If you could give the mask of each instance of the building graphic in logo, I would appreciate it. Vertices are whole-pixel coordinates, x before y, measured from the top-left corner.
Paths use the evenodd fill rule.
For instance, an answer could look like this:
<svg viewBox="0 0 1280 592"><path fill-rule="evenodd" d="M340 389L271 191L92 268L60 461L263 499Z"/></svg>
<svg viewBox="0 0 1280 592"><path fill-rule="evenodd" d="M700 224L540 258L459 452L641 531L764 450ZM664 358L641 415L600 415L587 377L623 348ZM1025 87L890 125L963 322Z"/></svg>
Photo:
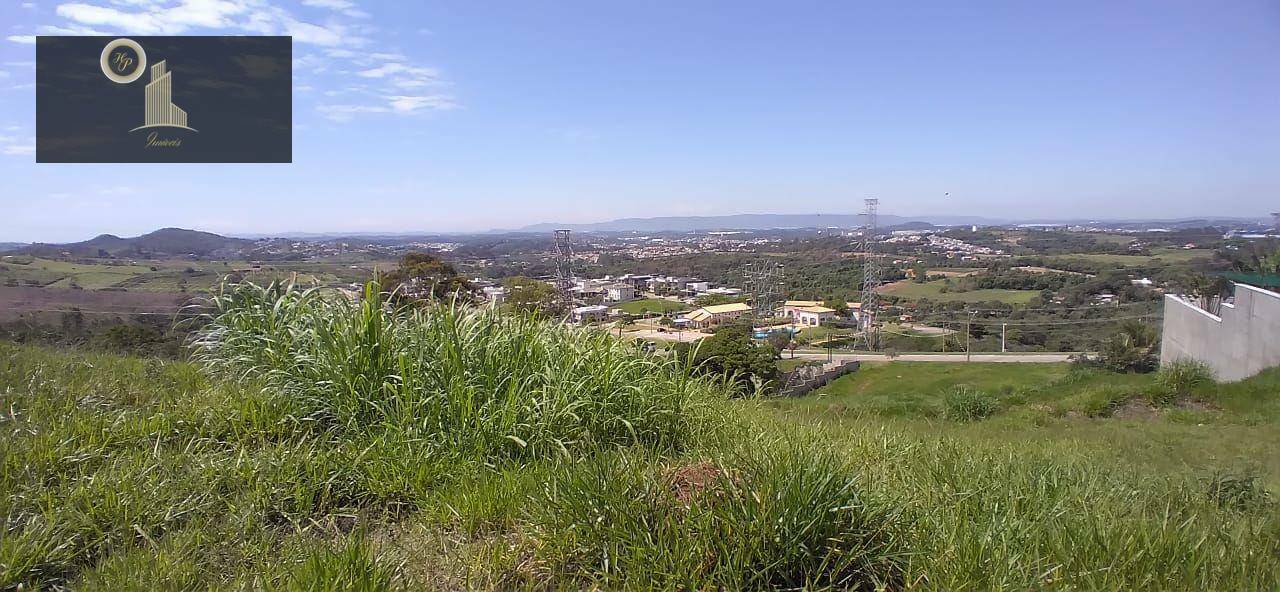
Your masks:
<svg viewBox="0 0 1280 592"><path fill-rule="evenodd" d="M187 126L187 112L172 103L172 72L168 71L166 61L162 60L150 67L151 81L145 86L145 111L144 124L130 131L156 127L175 127L194 131L198 131Z"/></svg>

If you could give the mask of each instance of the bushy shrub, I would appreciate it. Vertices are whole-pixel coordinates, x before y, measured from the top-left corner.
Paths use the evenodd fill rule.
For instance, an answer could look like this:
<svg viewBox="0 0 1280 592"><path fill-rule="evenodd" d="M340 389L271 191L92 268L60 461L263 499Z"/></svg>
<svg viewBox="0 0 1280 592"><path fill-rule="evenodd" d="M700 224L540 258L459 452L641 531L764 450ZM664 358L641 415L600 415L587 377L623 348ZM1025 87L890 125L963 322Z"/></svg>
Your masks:
<svg viewBox="0 0 1280 592"><path fill-rule="evenodd" d="M975 421L984 419L993 415L999 410L999 402L997 398L983 391L977 390L965 385L958 385L946 397L944 403L944 416L948 419L954 421Z"/></svg>
<svg viewBox="0 0 1280 592"><path fill-rule="evenodd" d="M612 446L637 444L677 449L691 432L691 408L726 392L708 380L691 378L677 359L649 355L602 332L568 327L525 316L503 315L491 309L444 303L398 308L384 305L377 284L370 284L359 302L336 294L277 285L262 287L246 283L225 289L211 300L215 310L194 343L194 357L224 377L260 379L304 410L305 419L332 430L388 430L424 444L472 456L543 457Z"/></svg>
<svg viewBox="0 0 1280 592"><path fill-rule="evenodd" d="M1198 360L1179 359L1162 367L1157 375L1157 382L1175 396L1187 395L1199 388L1212 384L1214 380L1214 372L1208 365Z"/></svg>
<svg viewBox="0 0 1280 592"><path fill-rule="evenodd" d="M1117 333L1103 343L1100 352L1101 364L1114 372L1150 372L1156 369L1159 363L1157 352L1159 342L1155 329L1138 321L1129 320L1123 323Z"/></svg>
<svg viewBox="0 0 1280 592"><path fill-rule="evenodd" d="M1109 417L1132 397L1133 393L1124 389L1110 386L1088 390L1085 394L1080 410L1089 417Z"/></svg>
<svg viewBox="0 0 1280 592"><path fill-rule="evenodd" d="M1257 508L1268 504L1270 500L1270 495L1260 483L1256 475L1250 474L1234 474L1218 473L1209 479L1207 490L1207 495L1209 499L1221 507L1233 510L1245 511Z"/></svg>

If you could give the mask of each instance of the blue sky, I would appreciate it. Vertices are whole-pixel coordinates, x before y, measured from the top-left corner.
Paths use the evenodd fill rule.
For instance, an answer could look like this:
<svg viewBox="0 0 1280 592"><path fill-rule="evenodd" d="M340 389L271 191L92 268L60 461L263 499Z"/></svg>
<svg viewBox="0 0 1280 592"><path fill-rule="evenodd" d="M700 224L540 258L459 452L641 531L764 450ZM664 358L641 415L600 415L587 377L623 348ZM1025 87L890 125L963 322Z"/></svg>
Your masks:
<svg viewBox="0 0 1280 592"><path fill-rule="evenodd" d="M726 214L748 212L855 213L866 196L880 197L883 213L1043 217L1260 216L1280 208L1280 5L1272 1L920 3L785 2L394 2L379 0L7 0L0 21L0 240L79 240L104 232L130 236L168 225L227 232L481 230L548 221L583 222L631 216ZM225 34L293 34L295 58L294 164L285 165L38 165L34 163L34 44L36 34Z"/></svg>

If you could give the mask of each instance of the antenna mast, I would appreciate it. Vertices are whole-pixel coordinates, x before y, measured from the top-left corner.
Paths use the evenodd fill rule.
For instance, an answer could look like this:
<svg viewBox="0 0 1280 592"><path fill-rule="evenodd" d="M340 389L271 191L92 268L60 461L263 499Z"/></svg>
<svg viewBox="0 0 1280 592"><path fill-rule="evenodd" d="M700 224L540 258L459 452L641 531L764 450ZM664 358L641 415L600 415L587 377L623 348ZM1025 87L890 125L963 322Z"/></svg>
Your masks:
<svg viewBox="0 0 1280 592"><path fill-rule="evenodd" d="M776 262L758 261L748 263L743 267L744 287L752 301L753 312L758 319L770 318L774 315L783 294L785 286L785 269L782 263Z"/></svg>
<svg viewBox="0 0 1280 592"><path fill-rule="evenodd" d="M877 291L881 285L881 275L878 261L874 255L877 231L877 215L879 200L875 198L866 198L864 202L865 225L861 239L860 250L864 256L861 298L861 309L859 315L859 324L862 330L863 342L867 350L876 352L879 348L879 336L876 326L877 304Z"/></svg>
<svg viewBox="0 0 1280 592"><path fill-rule="evenodd" d="M567 229L554 230L555 273L554 286L560 293L561 297L568 307L572 307L573 302L572 293L574 273L572 268L573 258L573 249L570 235L571 231Z"/></svg>

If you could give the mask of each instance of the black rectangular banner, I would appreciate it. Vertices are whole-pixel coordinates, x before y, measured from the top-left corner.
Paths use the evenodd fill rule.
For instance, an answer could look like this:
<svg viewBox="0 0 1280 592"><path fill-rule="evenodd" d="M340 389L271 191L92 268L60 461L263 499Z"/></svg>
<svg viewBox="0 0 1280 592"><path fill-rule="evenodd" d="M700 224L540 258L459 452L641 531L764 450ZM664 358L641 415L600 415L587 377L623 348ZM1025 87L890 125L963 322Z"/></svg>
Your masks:
<svg viewBox="0 0 1280 592"><path fill-rule="evenodd" d="M288 163L292 161L292 48L291 37L232 36L179 37L169 36L98 37L94 36L38 36L37 41L37 98L36 161L42 163Z"/></svg>

